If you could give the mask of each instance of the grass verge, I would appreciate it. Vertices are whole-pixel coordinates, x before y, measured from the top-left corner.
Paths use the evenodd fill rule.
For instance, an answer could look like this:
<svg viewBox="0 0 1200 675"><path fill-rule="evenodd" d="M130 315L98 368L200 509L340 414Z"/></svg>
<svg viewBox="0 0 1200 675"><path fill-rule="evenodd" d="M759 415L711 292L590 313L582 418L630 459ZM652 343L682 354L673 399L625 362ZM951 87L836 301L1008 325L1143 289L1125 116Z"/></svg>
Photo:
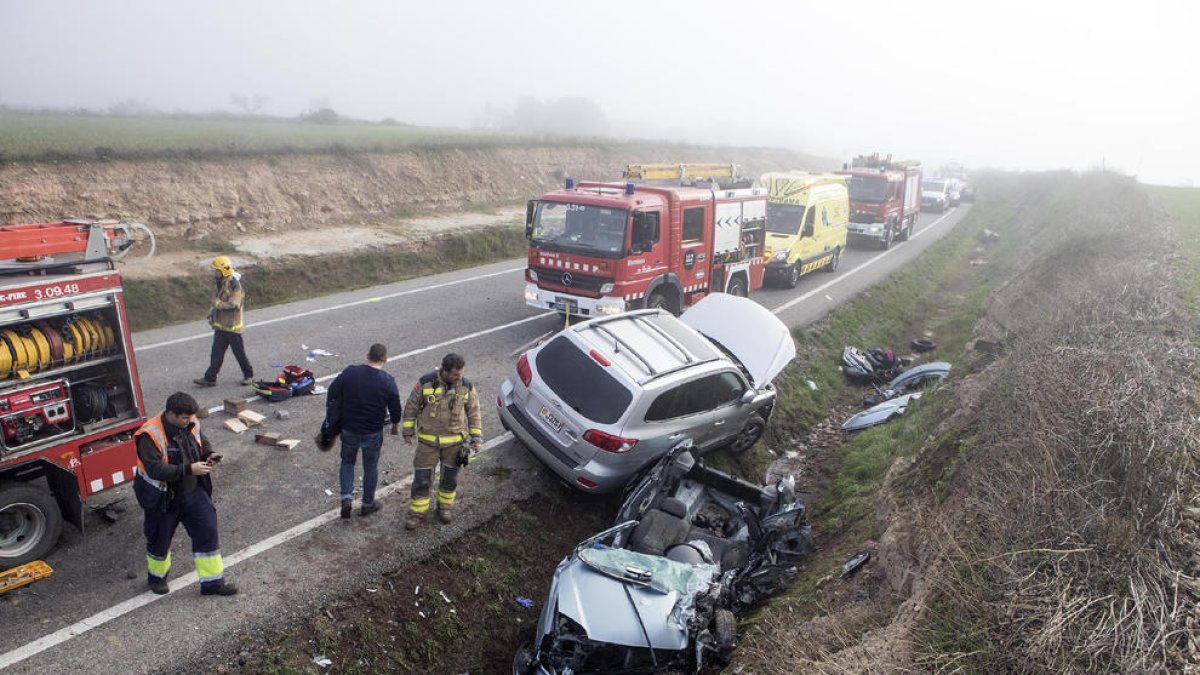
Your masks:
<svg viewBox="0 0 1200 675"><path fill-rule="evenodd" d="M243 279L248 295L247 309L257 308L423 276L523 256L527 250L527 242L520 227L498 226L426 240L417 251L410 246L374 248L321 257L306 257L275 261L243 269ZM211 299L211 279L206 273L188 276L154 279L128 279L124 280L125 300L133 330L137 331L202 318Z"/></svg>

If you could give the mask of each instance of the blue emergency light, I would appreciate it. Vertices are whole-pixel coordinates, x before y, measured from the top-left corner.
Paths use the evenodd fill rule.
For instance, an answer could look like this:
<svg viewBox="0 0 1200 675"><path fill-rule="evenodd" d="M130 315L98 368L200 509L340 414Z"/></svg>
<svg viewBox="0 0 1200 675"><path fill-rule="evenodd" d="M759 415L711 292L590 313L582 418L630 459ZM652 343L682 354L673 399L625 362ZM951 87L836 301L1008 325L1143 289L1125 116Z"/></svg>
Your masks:
<svg viewBox="0 0 1200 675"><path fill-rule="evenodd" d="M569 190L574 189L576 185L576 180L572 177L565 177L565 189Z"/></svg>

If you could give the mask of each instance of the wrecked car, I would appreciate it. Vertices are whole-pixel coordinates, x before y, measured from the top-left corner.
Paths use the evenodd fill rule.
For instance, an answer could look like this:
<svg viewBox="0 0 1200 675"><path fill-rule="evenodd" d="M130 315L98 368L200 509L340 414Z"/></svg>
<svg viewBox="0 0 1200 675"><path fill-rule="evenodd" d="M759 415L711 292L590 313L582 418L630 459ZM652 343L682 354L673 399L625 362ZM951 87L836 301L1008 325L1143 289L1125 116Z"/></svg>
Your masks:
<svg viewBox="0 0 1200 675"><path fill-rule="evenodd" d="M845 346L843 350L841 370L847 379L856 383L880 384L892 379L902 372L911 363L911 359L905 358L897 358L892 350L878 348L863 350L853 346Z"/></svg>
<svg viewBox="0 0 1200 675"><path fill-rule="evenodd" d="M698 672L703 666L722 663L736 644L735 616L740 610L779 590L795 572L794 563L812 550L811 533L791 476L763 488L705 466L688 440L673 449L631 486L617 517L617 525L580 543L557 567L532 641L521 648L514 659L514 674Z"/></svg>
<svg viewBox="0 0 1200 675"><path fill-rule="evenodd" d="M842 425L842 429L848 431L855 431L884 423L904 414L910 402L921 397L921 392L914 392L885 400L867 409L852 416Z"/></svg>
<svg viewBox="0 0 1200 675"><path fill-rule="evenodd" d="M921 395L917 390L929 384L939 382L947 376L951 369L951 363L938 361L920 365L902 373L889 382L886 388L876 388L876 393L865 397L863 403L870 408L852 416L842 426L842 430L855 431L883 423L904 414L910 402L919 399Z"/></svg>
<svg viewBox="0 0 1200 675"><path fill-rule="evenodd" d="M518 358L515 371L502 383L497 401L500 420L536 457L572 488L597 494L619 490L642 469L660 458L682 438L693 438L698 454L725 447L733 453L745 452L761 438L776 402L776 391L771 382L795 355L795 345L788 327L767 309L751 300L722 293L705 297L678 318L658 308L592 319L567 328Z"/></svg>

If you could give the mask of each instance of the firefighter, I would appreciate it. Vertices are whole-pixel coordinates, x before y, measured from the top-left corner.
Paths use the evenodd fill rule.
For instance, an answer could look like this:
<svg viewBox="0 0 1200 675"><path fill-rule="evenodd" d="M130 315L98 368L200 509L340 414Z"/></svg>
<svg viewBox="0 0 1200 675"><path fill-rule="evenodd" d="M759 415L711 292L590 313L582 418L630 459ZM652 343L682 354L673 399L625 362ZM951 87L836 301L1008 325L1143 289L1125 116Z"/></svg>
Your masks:
<svg viewBox="0 0 1200 675"><path fill-rule="evenodd" d="M134 493L145 513L144 529L147 545L148 585L157 595L169 592L167 580L171 564L170 546L177 526L182 522L191 540L194 560L202 594L227 596L237 593L236 586L225 581L223 560L220 551L215 507L211 499L212 487L210 474L221 456L213 452L207 438L200 432L196 417L200 408L194 398L182 391L169 396L163 412L147 421L134 435L138 457L134 480Z"/></svg>
<svg viewBox="0 0 1200 675"><path fill-rule="evenodd" d="M244 293L240 273L236 272L229 257L221 255L214 258L211 264L215 284L212 303L207 320L214 331L209 367L202 377L193 380L194 384L207 387L215 386L217 375L222 366L226 350L231 348L243 374L242 385L252 385L254 380L253 368L246 354L243 339L243 315Z"/></svg>
<svg viewBox="0 0 1200 675"><path fill-rule="evenodd" d="M418 442L414 458L414 477L412 482L410 511L405 523L405 529L414 530L421 525L430 507L433 473L440 463L441 471L437 495L437 511L440 522L451 523L459 471L482 446L481 415L479 401L471 383L463 376L465 361L460 355L452 353L444 356L440 370L423 375L414 387L405 404L402 417L403 436L406 443L411 445L415 436Z"/></svg>

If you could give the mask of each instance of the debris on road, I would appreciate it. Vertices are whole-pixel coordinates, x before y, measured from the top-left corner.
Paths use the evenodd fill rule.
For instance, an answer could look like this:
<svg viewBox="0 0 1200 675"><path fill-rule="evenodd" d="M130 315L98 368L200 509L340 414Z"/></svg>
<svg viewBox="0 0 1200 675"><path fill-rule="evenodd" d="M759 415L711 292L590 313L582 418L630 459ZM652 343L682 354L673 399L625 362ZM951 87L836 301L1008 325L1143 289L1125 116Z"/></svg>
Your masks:
<svg viewBox="0 0 1200 675"><path fill-rule="evenodd" d="M266 416L251 410L244 410L237 414L238 419L249 427L261 425L266 420Z"/></svg>
<svg viewBox="0 0 1200 675"><path fill-rule="evenodd" d="M445 592L439 590L439 594L442 598L447 604L451 604L451 600L449 598L445 593Z"/></svg>
<svg viewBox="0 0 1200 675"><path fill-rule="evenodd" d="M276 446L281 439L281 433L277 432L258 432L255 436L255 442L263 445Z"/></svg>
<svg viewBox="0 0 1200 675"><path fill-rule="evenodd" d="M292 450L299 445L301 441L296 439L285 439L277 442L276 446L288 450Z"/></svg>
<svg viewBox="0 0 1200 675"><path fill-rule="evenodd" d="M247 409L247 402L243 399L225 399L223 403L224 407L224 412L236 416Z"/></svg>
<svg viewBox="0 0 1200 675"><path fill-rule="evenodd" d="M330 490L328 489L324 489L325 493L328 496L332 496L333 494L334 493Z"/></svg>
<svg viewBox="0 0 1200 675"><path fill-rule="evenodd" d="M806 383L809 389L813 391L817 391L818 388L816 383L810 379L811 380L806 380Z"/></svg>
<svg viewBox="0 0 1200 675"><path fill-rule="evenodd" d="M225 420L223 423L224 427L231 432L240 434L246 431L249 428L237 418Z"/></svg>
<svg viewBox="0 0 1200 675"><path fill-rule="evenodd" d="M291 417L289 411L285 410L275 410L273 414L276 419L281 420L287 420Z"/></svg>
<svg viewBox="0 0 1200 675"><path fill-rule="evenodd" d="M328 667L332 665L332 660L323 655L313 657L312 662L322 668Z"/></svg>
<svg viewBox="0 0 1200 675"><path fill-rule="evenodd" d="M935 350L936 348L936 344L933 340L925 338L918 338L920 339L915 339L910 343L913 350L919 353L923 353Z"/></svg>
<svg viewBox="0 0 1200 675"><path fill-rule="evenodd" d="M527 609L533 609L534 603L531 599L521 596L516 598L517 604Z"/></svg>

